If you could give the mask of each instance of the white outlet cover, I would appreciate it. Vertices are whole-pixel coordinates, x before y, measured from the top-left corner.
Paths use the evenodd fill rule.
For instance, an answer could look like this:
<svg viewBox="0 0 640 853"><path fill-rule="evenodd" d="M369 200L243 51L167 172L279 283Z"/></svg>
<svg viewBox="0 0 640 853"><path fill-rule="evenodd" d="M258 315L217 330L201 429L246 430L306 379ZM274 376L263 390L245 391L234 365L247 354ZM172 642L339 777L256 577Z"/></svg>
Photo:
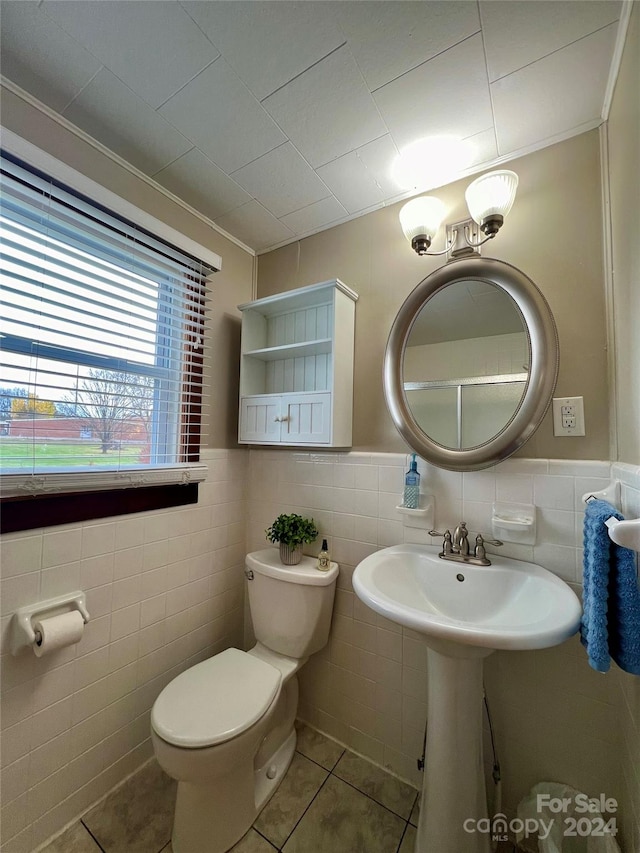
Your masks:
<svg viewBox="0 0 640 853"><path fill-rule="evenodd" d="M576 397L553 398L553 423L555 436L585 436L584 404L583 397ZM563 426L563 418L562 416L564 407L571 407L574 411L573 415L575 422L575 426Z"/></svg>

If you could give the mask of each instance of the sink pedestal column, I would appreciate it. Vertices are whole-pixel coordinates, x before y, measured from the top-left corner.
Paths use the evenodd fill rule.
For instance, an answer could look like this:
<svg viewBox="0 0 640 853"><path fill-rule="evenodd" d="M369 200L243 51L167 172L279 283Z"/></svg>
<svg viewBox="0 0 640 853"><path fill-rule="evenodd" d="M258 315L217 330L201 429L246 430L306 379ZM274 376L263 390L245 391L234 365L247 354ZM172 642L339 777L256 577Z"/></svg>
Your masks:
<svg viewBox="0 0 640 853"><path fill-rule="evenodd" d="M452 648L446 643L454 654L463 650L475 657L450 656L428 648L428 708L425 769L415 853L490 853L490 835L476 830L469 832L464 827L475 829L476 820L487 817L486 793L482 754L483 657L488 656L492 650L470 647Z"/></svg>

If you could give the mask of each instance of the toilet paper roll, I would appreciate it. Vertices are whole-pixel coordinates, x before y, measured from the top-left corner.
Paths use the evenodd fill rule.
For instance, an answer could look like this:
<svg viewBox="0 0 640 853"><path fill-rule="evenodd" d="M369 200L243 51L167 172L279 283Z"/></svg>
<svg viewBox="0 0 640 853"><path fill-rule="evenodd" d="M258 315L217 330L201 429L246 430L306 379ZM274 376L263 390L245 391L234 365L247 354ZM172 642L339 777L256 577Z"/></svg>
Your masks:
<svg viewBox="0 0 640 853"><path fill-rule="evenodd" d="M34 642L33 649L36 656L41 657L63 647L76 643L82 638L84 627L84 620L82 615L77 609L64 614L34 622L33 626L36 633L40 633L41 638L40 642Z"/></svg>

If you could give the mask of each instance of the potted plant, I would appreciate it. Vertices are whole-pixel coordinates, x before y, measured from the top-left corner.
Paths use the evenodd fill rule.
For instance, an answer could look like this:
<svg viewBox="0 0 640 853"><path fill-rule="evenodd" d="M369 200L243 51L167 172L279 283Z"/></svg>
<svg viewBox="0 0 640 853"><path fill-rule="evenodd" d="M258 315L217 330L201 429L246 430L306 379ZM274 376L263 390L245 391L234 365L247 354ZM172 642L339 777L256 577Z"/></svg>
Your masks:
<svg viewBox="0 0 640 853"><path fill-rule="evenodd" d="M304 518L298 514L280 514L265 532L268 540L273 543L279 543L280 559L284 565L296 565L301 561L303 544L313 542L317 537L319 532L313 519Z"/></svg>

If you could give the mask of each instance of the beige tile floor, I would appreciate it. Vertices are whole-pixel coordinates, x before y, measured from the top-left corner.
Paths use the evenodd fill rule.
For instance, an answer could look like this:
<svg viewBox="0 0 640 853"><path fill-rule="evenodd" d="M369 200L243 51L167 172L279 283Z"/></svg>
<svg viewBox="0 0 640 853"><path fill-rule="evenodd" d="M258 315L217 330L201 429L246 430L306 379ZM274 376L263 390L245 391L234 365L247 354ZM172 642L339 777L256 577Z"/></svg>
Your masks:
<svg viewBox="0 0 640 853"><path fill-rule="evenodd" d="M290 767L279 788L247 834L233 847L233 853L272 853L276 850L286 853L413 853L417 819L417 791L389 774L315 731L301 724L298 729L297 749ZM79 821L48 845L42 853L171 853L170 839L175 785L153 761L91 810Z"/></svg>

